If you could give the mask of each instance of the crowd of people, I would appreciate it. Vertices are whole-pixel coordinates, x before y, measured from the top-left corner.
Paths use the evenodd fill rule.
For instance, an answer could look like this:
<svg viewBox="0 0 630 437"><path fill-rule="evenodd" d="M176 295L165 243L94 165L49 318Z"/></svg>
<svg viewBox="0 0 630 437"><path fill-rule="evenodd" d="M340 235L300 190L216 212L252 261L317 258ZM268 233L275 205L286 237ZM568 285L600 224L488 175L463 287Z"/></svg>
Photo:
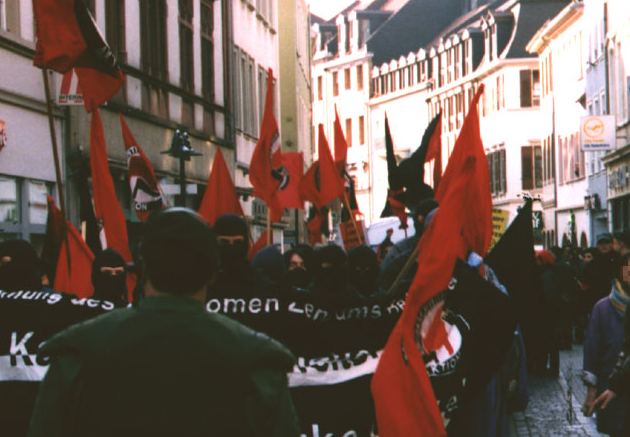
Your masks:
<svg viewBox="0 0 630 437"><path fill-rule="evenodd" d="M417 257L413 256L418 239L439 206L433 199L421 202L412 214L417 232L413 236L394 245L390 231L378 247L359 246L347 252L332 243L315 247L299 244L282 253L277 246L267 246L251 257L248 225L241 216L221 215L211 229L192 211L175 208L154 215L146 225L140 249L138 298L132 305L127 302L127 266L121 256L110 248L95 255L92 273L93 299L112 302L119 310L61 332L42 344L38 355L51 364L36 401L20 403L22 423L13 423L17 435L24 435L31 415L29 436L112 435L205 435L199 430L212 430L217 435L299 435L299 428L286 378L296 359L286 347L227 318L204 311L204 304L214 296L307 296L322 306L334 306L408 289L417 267ZM539 322L546 334L529 350L518 349L516 359L507 360L504 370L511 374L506 380L493 380L493 390L504 384L506 394L524 356L530 373L545 377L559 377L559 351L584 343L584 382L588 388L582 411L588 416L596 412L599 431L615 436L625 435L624 420L630 406L625 396L630 390L630 324L623 321L630 296L630 234L601 235L594 249L555 248L535 252L544 306ZM27 241L10 240L0 243L0 291L51 290L45 266ZM505 435L506 427L493 424L494 433L477 435ZM471 253L469 265L481 263ZM499 290L503 287L497 279L490 277ZM0 400L15 398L0 392Z"/></svg>

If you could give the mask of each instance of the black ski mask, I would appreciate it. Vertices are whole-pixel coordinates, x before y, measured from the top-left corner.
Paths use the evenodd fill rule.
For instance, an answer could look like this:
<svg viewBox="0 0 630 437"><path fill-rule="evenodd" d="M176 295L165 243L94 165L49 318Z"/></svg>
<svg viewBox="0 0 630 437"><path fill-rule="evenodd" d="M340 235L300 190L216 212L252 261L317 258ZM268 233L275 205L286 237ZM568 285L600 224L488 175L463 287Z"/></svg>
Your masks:
<svg viewBox="0 0 630 437"><path fill-rule="evenodd" d="M254 257L251 264L253 269L255 270L272 285L278 287L283 285L286 273L286 269L283 256L278 248L272 245L261 249Z"/></svg>
<svg viewBox="0 0 630 437"><path fill-rule="evenodd" d="M345 289L347 283L346 278L347 257L344 251L339 246L333 245L329 245L317 249L315 252L316 267L314 277L316 288L329 293L335 293L340 295Z"/></svg>
<svg viewBox="0 0 630 437"><path fill-rule="evenodd" d="M310 246L303 245L299 245L285 253L285 263L287 267L287 282L289 286L301 289L306 289L312 281L313 257L314 252ZM297 263L293 261L297 254Z"/></svg>
<svg viewBox="0 0 630 437"><path fill-rule="evenodd" d="M9 291L18 290L37 290L41 289L41 263L34 249L30 243L24 240L8 240L0 243L0 289Z"/></svg>
<svg viewBox="0 0 630 437"><path fill-rule="evenodd" d="M226 214L219 217L215 222L214 229L219 247L220 265L220 269L224 271L231 271L236 272L248 263L247 258L249 243L247 223L239 216L231 214Z"/></svg>
<svg viewBox="0 0 630 437"><path fill-rule="evenodd" d="M108 300L118 304L126 303L127 295L125 261L119 253L112 249L106 249L96 254L92 268L92 282L94 289L94 298Z"/></svg>
<svg viewBox="0 0 630 437"><path fill-rule="evenodd" d="M379 266L375 252L367 246L360 246L351 250L348 254L348 275L349 281L359 294L363 296L370 296L376 291L376 287L379 270Z"/></svg>

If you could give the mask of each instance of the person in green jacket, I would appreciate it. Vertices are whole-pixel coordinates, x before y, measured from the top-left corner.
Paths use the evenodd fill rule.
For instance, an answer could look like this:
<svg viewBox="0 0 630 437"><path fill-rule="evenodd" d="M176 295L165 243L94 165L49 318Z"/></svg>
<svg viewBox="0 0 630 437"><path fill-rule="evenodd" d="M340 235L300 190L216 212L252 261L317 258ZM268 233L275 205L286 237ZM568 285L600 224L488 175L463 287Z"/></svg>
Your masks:
<svg viewBox="0 0 630 437"><path fill-rule="evenodd" d="M40 356L50 360L50 367L39 392L28 435L32 437L149 436L298 436L299 428L287 382L287 372L291 370L295 359L285 347L270 338L225 317L204 312L206 289L217 269L217 245L213 232L197 214L184 208L172 208L155 214L146 223L140 251L143 268L145 297L136 308L121 309L72 327L56 335L41 347Z"/></svg>

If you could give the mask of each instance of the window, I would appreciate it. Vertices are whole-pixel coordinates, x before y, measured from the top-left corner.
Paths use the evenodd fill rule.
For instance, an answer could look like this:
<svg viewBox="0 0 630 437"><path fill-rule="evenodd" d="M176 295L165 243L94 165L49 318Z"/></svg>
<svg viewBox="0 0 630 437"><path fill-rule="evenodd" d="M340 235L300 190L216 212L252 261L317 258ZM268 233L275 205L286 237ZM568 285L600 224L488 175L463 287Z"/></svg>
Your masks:
<svg viewBox="0 0 630 437"><path fill-rule="evenodd" d="M540 105L540 89L539 70L520 70L520 97L521 107L535 107Z"/></svg>
<svg viewBox="0 0 630 437"><path fill-rule="evenodd" d="M525 146L521 148L522 182L522 190L531 190L539 188L542 188L542 151L540 146Z"/></svg>
<svg viewBox="0 0 630 437"><path fill-rule="evenodd" d="M259 115L258 120L262 120L264 114L265 102L267 90L267 86L268 72L264 68L260 67L258 69L258 113ZM259 128L259 126L256 127Z"/></svg>
<svg viewBox="0 0 630 437"><path fill-rule="evenodd" d="M257 114L259 107L256 102L255 79L254 61L247 53L237 48L234 53L235 58L234 93L234 99L235 123L237 130L251 136L256 136L258 131L257 122ZM266 81L263 82L266 87Z"/></svg>
<svg viewBox="0 0 630 437"><path fill-rule="evenodd" d="M107 41L112 52L119 62L123 63L126 62L125 26L125 0L120 0L118 1L105 2L106 10L106 31Z"/></svg>
<svg viewBox="0 0 630 437"><path fill-rule="evenodd" d="M318 76L317 81L318 96L318 100L322 100L323 98L323 83L322 76Z"/></svg>
<svg viewBox="0 0 630 437"><path fill-rule="evenodd" d="M141 15L140 21L141 27L141 69L147 74L157 79L164 81L168 79L167 67L166 22L166 4L164 0L157 0L140 2ZM168 93L163 89L143 81L142 105L143 109L154 114L168 118Z"/></svg>
<svg viewBox="0 0 630 437"><path fill-rule="evenodd" d="M179 0L179 21L180 55L180 79L182 87L188 91L194 91L194 72L193 39L193 29L192 25L193 15L193 5L192 0Z"/></svg>
<svg viewBox="0 0 630 437"><path fill-rule="evenodd" d="M361 145L365 144L365 135L364 120L364 116L360 116L359 119L359 127L358 125L359 133L359 144Z"/></svg>
<svg viewBox="0 0 630 437"><path fill-rule="evenodd" d="M4 0L0 2L0 29L20 36L20 0Z"/></svg>
<svg viewBox="0 0 630 437"><path fill-rule="evenodd" d="M357 81L357 89L359 90L363 90L363 83L364 79L363 74L363 65L359 65L356 67Z"/></svg>
<svg viewBox="0 0 630 437"><path fill-rule="evenodd" d="M344 71L344 81L345 89L347 89L347 90L351 88L351 72L350 68L346 68Z"/></svg>
<svg viewBox="0 0 630 437"><path fill-rule="evenodd" d="M202 94L205 100L214 103L215 94L214 87L214 55L213 32L213 4L212 0L201 0L200 7L201 35L201 70ZM204 107L203 129L209 133L214 133L214 126L213 113Z"/></svg>
<svg viewBox="0 0 630 437"><path fill-rule="evenodd" d="M43 243L46 228L47 212L47 205L46 196L51 193L53 185L47 182L13 177L6 175L0 175L0 240L13 239L17 238L30 240L39 251Z"/></svg>
<svg viewBox="0 0 630 437"><path fill-rule="evenodd" d="M332 73L333 85L333 96L338 96L339 94L338 74L338 72L334 72Z"/></svg>
<svg viewBox="0 0 630 437"><path fill-rule="evenodd" d="M568 183L583 178L585 175L585 162L584 153L580 147L578 134L575 133L566 137L559 137L560 149L560 157L562 165L562 177L560 183Z"/></svg>
<svg viewBox="0 0 630 437"><path fill-rule="evenodd" d="M498 110L502 109L505 105L504 100L504 76L499 74L496 78L496 106L497 110Z"/></svg>
<svg viewBox="0 0 630 437"><path fill-rule="evenodd" d="M487 155L489 171L490 186L491 192L493 196L499 196L505 194L507 188L506 169L506 152L504 148Z"/></svg>
<svg viewBox="0 0 630 437"><path fill-rule="evenodd" d="M348 147L352 147L352 120L353 119L349 118L345 120L345 127L346 127L345 131L345 135L348 146Z"/></svg>

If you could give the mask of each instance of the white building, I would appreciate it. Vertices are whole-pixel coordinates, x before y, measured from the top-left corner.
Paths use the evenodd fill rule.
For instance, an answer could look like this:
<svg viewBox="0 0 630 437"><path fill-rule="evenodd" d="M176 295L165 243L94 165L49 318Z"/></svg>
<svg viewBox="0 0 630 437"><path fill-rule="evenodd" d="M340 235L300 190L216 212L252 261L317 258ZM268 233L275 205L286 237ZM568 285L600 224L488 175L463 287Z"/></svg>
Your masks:
<svg viewBox="0 0 630 437"><path fill-rule="evenodd" d="M27 0L0 1L0 63L1 67L0 94L0 143L5 144L0 153L0 239L19 238L30 240L38 247L42 245L47 215L46 194L57 192L50 134L47 116L42 72L31 64L35 48L34 37L34 22L31 1ZM55 108L54 115L58 146L61 150L67 127L62 110ZM58 84L57 78L51 74L52 84Z"/></svg>
<svg viewBox="0 0 630 437"><path fill-rule="evenodd" d="M605 47L605 53L610 96L610 113L616 116L617 134L617 149L602 158L607 170L609 211L609 224L612 231L630 230L630 224L630 99L628 87L630 80L630 3L624 0L609 0L606 4L604 16L607 23Z"/></svg>
<svg viewBox="0 0 630 437"><path fill-rule="evenodd" d="M571 244L589 247L590 221L589 214L585 207L584 199L587 194L588 182L586 176L586 157L580 146L580 118L587 114L585 96L586 88L585 77L583 12L584 6L581 2L574 2L565 7L561 12L541 27L528 46L529 51L539 54L542 88L542 97L541 110L543 114L544 131L543 136L543 172L552 171L551 178L545 178L544 183L549 189L544 195L545 202L553 196L551 190L555 191L555 207L545 209L544 219L548 229L555 229L555 235L546 232L547 245L563 245ZM553 227L548 225L554 223Z"/></svg>

